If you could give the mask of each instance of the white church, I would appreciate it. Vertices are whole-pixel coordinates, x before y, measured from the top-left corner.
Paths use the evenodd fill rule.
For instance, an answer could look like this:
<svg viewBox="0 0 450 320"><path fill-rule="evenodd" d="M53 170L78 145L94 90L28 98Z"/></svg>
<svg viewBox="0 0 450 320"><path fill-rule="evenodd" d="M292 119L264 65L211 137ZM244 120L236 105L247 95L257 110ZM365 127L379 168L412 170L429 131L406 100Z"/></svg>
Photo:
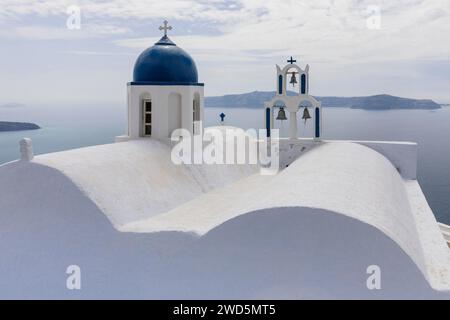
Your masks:
<svg viewBox="0 0 450 320"><path fill-rule="evenodd" d="M292 56L284 67L277 66L274 78L275 96L260 107L265 119L261 126L265 133L262 142L279 144L280 170L275 175L261 175L259 164L176 164L171 161L171 133L181 128L195 135L212 130L224 130L230 126L202 128L204 117L204 84L200 82L195 62L189 54L174 43L167 34L172 28L166 21L161 28L162 38L140 54L135 63L132 79L127 85L127 131L113 143L34 156L30 139L21 140L20 159L0 166L0 298L71 299L75 298L202 299L257 299L264 298L313 299L450 298L450 227L437 222L417 180L417 144L413 142L385 141L340 141L323 139L322 104L311 95L309 64L302 68ZM81 270L81 288L69 289L66 285L67 272L74 266ZM297 119L311 122L315 128L313 137L300 137ZM288 136L278 137L275 133L276 121L288 123ZM291 84L297 92L287 91Z"/></svg>
<svg viewBox="0 0 450 320"><path fill-rule="evenodd" d="M198 82L198 75L196 65L191 56L169 39L166 32L172 29L165 20L163 26L159 28L164 31L164 36L153 46L141 53L135 64L132 82L127 84L128 100L128 131L125 139L134 139L142 137L149 137L160 139L170 138L171 134L175 129L184 128L194 133L194 123L203 120L203 100L204 94L203 90L204 84Z"/></svg>

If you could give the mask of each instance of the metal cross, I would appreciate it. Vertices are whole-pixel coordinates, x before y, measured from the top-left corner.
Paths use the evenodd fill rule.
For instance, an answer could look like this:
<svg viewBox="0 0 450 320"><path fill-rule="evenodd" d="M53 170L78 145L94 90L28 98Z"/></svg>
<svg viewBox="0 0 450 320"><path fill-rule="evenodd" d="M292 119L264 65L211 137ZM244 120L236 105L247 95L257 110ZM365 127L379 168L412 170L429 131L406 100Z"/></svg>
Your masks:
<svg viewBox="0 0 450 320"><path fill-rule="evenodd" d="M297 60L294 60L292 56L291 56L289 60L286 61L292 64L295 62L297 62Z"/></svg>
<svg viewBox="0 0 450 320"><path fill-rule="evenodd" d="M168 26L168 21L166 20L165 19L163 23L164 25L165 26L161 26L160 25L159 30L164 30L164 36L167 36L167 30L172 30L172 26Z"/></svg>

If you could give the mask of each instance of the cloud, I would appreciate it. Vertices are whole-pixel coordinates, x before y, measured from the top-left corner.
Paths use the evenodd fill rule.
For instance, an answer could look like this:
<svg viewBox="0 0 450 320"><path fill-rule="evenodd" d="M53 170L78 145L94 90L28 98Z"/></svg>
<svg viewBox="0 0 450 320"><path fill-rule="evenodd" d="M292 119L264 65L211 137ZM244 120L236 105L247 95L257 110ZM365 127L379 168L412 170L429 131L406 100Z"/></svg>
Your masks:
<svg viewBox="0 0 450 320"><path fill-rule="evenodd" d="M13 27L8 30L0 30L0 36L7 38L13 39L18 37L23 39L36 40L66 40L83 39L105 37L113 35L123 35L131 31L127 28L123 28L111 25L82 24L81 29L69 29L64 25L58 26L60 27L35 25L19 26Z"/></svg>
<svg viewBox="0 0 450 320"><path fill-rule="evenodd" d="M424 58L429 59L448 57L450 53L450 47L442 44L450 41L450 2L446 0L375 0L381 11L381 30L371 30L367 29L368 6L373 5L373 0L317 0L313 1L297 0L270 0L262 1L252 0L232 1L206 0L192 1L120 0L104 1L78 0L84 21L96 23L83 25L84 31L78 34L57 28L36 26L21 26L14 29L16 36L28 38L48 39L82 37L129 34L131 28L155 19L172 19L176 22L198 26L204 24L209 26L209 32L202 32L202 28L198 27L196 33L190 35L184 30L174 29L176 42L206 58L209 54L239 57L247 61L250 52L284 55L297 55L309 60L328 60L345 63ZM3 0L3 5L0 10L0 18L20 17L26 15L50 16L55 15L66 15L66 9L74 2L65 0L51 1L24 0L19 3L12 0ZM130 38L114 42L119 46L142 48L149 46L149 38Z"/></svg>
<svg viewBox="0 0 450 320"><path fill-rule="evenodd" d="M135 56L135 53L127 52L118 52L100 51L96 51L78 50L71 50L67 51L62 51L62 53L66 54L90 56Z"/></svg>
<svg viewBox="0 0 450 320"><path fill-rule="evenodd" d="M49 16L66 14L67 8L73 5L78 5L81 9L83 15L89 18L96 17L128 19L148 19L165 17L167 18L191 21L200 19L204 21L212 20L226 22L237 20L244 17L248 12L248 8L237 1L199 0L201 1L175 0L169 0L165 1L155 0L120 0L104 1L82 0L75 1L71 0L51 0L47 1L25 0L18 1L14 0L2 0L2 5L0 9L0 18L5 19L27 15Z"/></svg>
<svg viewBox="0 0 450 320"><path fill-rule="evenodd" d="M381 0L377 2L381 10L381 30L371 30L367 28L368 7L373 1L342 0L337 2L330 0L306 1L241 1L239 13L227 11L221 14L212 9L206 17L200 15L199 19L211 19L217 14L216 18L220 23L215 34L175 35L174 39L182 46L205 57L209 55L241 57L246 60L251 52L258 52L258 56L275 54L280 55L298 55L309 61L330 61L347 63L409 59L439 59L450 56L450 46L441 45L450 41L450 2L437 0L406 0L391 1ZM156 39L132 38L115 41L116 45L134 48L145 48ZM191 19L187 12L184 16L179 13L182 18ZM222 18L230 16L230 20Z"/></svg>
<svg viewBox="0 0 450 320"><path fill-rule="evenodd" d="M361 94L385 91L386 86L401 88L397 83L404 83L402 90L411 92L411 76L420 73L415 82L426 74L431 75L437 72L426 70L417 71L414 67L427 61L441 65L439 61L450 60L450 1L444 0L261 0L112 0L108 1L80 0L60 0L48 1L26 0L1 0L0 13L0 37L41 40L98 39L102 41L79 41L72 51L67 51L62 42L54 52L89 56L105 55L104 61L116 54L137 54L158 40L158 27L165 18L175 27L170 33L171 39L191 54L197 62L203 81L208 82L208 90L216 90L215 94L259 88L267 88L272 85L273 65L292 55L303 65L310 62L314 70L313 77L321 78L316 85L327 93L340 94L343 89L354 94L356 86ZM65 26L67 8L73 4L80 5L82 17L82 30L68 30ZM370 5L380 6L381 29L371 30L367 27ZM434 85L430 80L428 90L444 82L441 78ZM110 58L110 66L117 66L115 56ZM396 83L386 83L386 77ZM135 61L130 59L128 67Z"/></svg>

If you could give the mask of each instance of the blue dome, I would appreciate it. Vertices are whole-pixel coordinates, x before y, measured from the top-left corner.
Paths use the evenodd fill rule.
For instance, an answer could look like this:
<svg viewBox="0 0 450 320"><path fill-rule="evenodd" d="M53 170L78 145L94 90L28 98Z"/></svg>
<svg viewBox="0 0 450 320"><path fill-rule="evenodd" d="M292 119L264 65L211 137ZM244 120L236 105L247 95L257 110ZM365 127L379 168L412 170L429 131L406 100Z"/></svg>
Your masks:
<svg viewBox="0 0 450 320"><path fill-rule="evenodd" d="M197 84L198 80L198 75L196 66L194 61L187 52L174 44L167 36L163 36L155 45L142 52L136 61L134 68L133 81L137 83L144 83L188 85Z"/></svg>

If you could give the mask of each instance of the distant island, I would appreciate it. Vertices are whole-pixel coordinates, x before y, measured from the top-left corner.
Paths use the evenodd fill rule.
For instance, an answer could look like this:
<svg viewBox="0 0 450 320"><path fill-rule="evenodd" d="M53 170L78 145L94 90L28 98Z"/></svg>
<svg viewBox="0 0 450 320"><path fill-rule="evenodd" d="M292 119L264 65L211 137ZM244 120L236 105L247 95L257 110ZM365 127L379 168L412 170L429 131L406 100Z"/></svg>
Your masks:
<svg viewBox="0 0 450 320"><path fill-rule="evenodd" d="M323 97L317 96L316 99L322 102L322 107L343 107L356 109L375 110L406 109L427 109L429 110L441 108L441 105L429 99L414 99L397 97L385 94L368 96L358 97ZM205 107L248 108L262 108L265 101L269 100L275 95L275 91L255 91L250 93L238 94L233 94L221 96L209 97L205 97Z"/></svg>
<svg viewBox="0 0 450 320"><path fill-rule="evenodd" d="M1 103L0 108L3 108L7 109L6 108L10 109L17 108L22 108L26 106L25 104L18 103L12 102L10 103L2 104Z"/></svg>
<svg viewBox="0 0 450 320"><path fill-rule="evenodd" d="M13 131L29 130L33 130L40 129L40 127L36 124L32 123L18 122L10 122L0 121L0 132Z"/></svg>

